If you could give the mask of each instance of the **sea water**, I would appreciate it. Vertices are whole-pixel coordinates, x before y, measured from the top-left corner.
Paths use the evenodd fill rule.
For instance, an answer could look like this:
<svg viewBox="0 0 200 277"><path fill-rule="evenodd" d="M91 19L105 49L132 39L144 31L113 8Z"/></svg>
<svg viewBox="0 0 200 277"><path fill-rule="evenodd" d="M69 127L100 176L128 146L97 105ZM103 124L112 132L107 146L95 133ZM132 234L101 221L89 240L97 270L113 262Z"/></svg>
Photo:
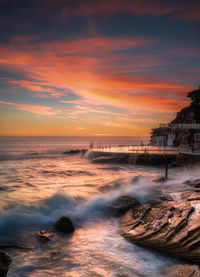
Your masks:
<svg viewBox="0 0 200 277"><path fill-rule="evenodd" d="M122 195L134 194L143 203L147 202L152 196L158 185L153 180L163 175L164 167L147 167L135 165L109 164L92 164L86 152L85 156L62 154L68 149L86 149L91 142L95 144L120 145L140 144L141 138L92 138L62 137L47 138L31 137L27 138L20 137L16 138L1 138L0 143L0 246L13 246L5 250L12 256L12 262L7 276L10 277L85 276L160 276L156 271L180 262L173 258L151 250L138 246L127 241L119 233L119 218L108 213L105 208L109 203ZM71 235L55 233L51 241L45 243L36 236L36 232L43 230L53 230L53 225L60 216L69 216L75 225L75 232ZM187 170L170 169L170 179L165 185L172 196L174 191L181 190L181 182L191 177L191 172ZM193 178L198 177L198 169L192 171Z"/></svg>

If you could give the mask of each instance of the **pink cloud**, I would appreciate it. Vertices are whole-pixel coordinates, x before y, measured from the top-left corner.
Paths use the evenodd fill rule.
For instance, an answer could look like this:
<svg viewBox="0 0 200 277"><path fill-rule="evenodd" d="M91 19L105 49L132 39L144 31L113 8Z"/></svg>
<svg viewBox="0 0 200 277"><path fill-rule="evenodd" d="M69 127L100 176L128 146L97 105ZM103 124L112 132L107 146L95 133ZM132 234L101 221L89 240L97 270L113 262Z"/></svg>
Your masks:
<svg viewBox="0 0 200 277"><path fill-rule="evenodd" d="M14 103L12 102L0 101L0 104L5 105L11 106L17 109L17 110L21 110L29 112L34 114L43 115L51 116L56 115L60 113L61 112L57 110L53 110L51 107L39 105L23 104Z"/></svg>
<svg viewBox="0 0 200 277"><path fill-rule="evenodd" d="M58 97L64 95L64 92L62 92L57 89L46 87L42 85L42 83L35 82L22 80L11 80L8 82L12 85L14 85L22 87L29 90L37 93L39 95L37 96L46 97L50 96L54 97Z"/></svg>
<svg viewBox="0 0 200 277"><path fill-rule="evenodd" d="M109 53L113 50L130 49L140 46L152 44L152 40L134 39L120 38L122 39L110 39L102 38L82 39L67 42L61 41L46 43L38 43L36 48L28 43L21 45L13 45L12 43L6 47L1 45L0 48L0 64L3 68L20 72L24 74L26 78L35 81L19 80L10 80L11 85L25 88L38 96L48 96L59 97L65 94L63 91L70 89L90 103L109 104L129 109L132 108L137 109L143 107L146 112L154 110L159 112L163 110L172 112L183 106L185 100L181 100L181 95L177 97L180 92L186 93L190 88L174 84L173 80L167 81L160 80L160 76L154 76L146 78L143 73L146 67L154 67L166 64L168 61L162 57L157 57L154 55L138 55L126 57ZM128 72L132 70L142 74L119 74ZM82 114L81 109L77 109L76 114ZM80 52L85 55L80 55Z"/></svg>

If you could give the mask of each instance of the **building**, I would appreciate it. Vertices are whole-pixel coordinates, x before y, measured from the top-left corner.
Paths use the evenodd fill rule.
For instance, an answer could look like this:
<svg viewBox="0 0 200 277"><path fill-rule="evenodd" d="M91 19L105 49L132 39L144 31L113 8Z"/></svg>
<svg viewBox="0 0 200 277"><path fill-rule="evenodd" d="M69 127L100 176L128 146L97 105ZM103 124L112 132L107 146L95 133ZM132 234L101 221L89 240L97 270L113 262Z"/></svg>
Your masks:
<svg viewBox="0 0 200 277"><path fill-rule="evenodd" d="M151 144L157 146L166 146L177 147L195 152L200 152L200 88L189 93L188 93L187 97L191 99L190 105L184 108L179 112L177 114L176 118L169 123L162 124L157 128L153 129L151 135Z"/></svg>

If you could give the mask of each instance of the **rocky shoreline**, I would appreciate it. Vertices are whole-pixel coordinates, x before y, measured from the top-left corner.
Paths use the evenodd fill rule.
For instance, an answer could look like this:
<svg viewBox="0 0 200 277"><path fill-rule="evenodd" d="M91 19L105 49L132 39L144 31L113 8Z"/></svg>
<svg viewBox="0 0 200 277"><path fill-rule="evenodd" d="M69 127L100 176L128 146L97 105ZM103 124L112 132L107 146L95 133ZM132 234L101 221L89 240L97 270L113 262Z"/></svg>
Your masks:
<svg viewBox="0 0 200 277"><path fill-rule="evenodd" d="M192 182L189 181L182 185L187 185L191 187L190 191L179 194L178 199L169 201L152 201L140 206L131 207L120 219L120 231L123 236L130 241L139 245L158 250L181 258L190 263L194 263L195 267L188 265L186 270L186 265L172 268L167 270L163 276L182 276L186 277L193 276L200 276L200 271L198 266L200 265L200 179ZM169 272L174 272L173 274Z"/></svg>
<svg viewBox="0 0 200 277"><path fill-rule="evenodd" d="M151 145L160 146L171 146L178 147L192 153L194 152L199 153L200 149L200 142L197 138L200 133L200 87L198 89L190 92L187 96L191 101L191 103L178 112L175 118L170 122L166 124L161 124L161 126L156 128L152 129L150 141Z"/></svg>
<svg viewBox="0 0 200 277"><path fill-rule="evenodd" d="M186 182L182 185L184 191L175 193L173 198L161 186L155 193L157 199L141 205L134 195L125 195L120 197L114 201L110 202L107 207L106 211L114 216L120 217L119 223L120 227L120 232L123 237L136 244L146 247L154 249L173 256L182 259L183 263L166 268L155 273L156 277L168 276L179 277L200 277L200 192L200 179ZM54 230L49 231L43 230L36 233L37 237L41 240L41 243L48 243L54 238L54 232L62 232L68 234L74 233L75 229L71 221L68 217L62 216L54 225ZM5 252L0 249L0 276L5 277L9 269L9 266L12 261L11 257Z"/></svg>

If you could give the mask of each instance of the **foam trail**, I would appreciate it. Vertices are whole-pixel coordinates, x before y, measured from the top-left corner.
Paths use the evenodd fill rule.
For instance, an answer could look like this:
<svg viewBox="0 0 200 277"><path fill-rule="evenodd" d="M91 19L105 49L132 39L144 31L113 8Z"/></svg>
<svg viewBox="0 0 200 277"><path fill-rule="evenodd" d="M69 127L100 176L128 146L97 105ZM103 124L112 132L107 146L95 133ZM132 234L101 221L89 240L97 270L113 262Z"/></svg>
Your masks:
<svg viewBox="0 0 200 277"><path fill-rule="evenodd" d="M118 198L125 193L124 189L113 192L105 193L98 196L95 199L86 201L86 200L78 198L72 198L67 195L65 195L61 192L55 194L51 197L42 201L38 202L33 205L20 205L16 204L15 207L4 211L0 218L0 234L7 233L20 232L23 230L28 230L42 228L51 228L56 219L63 215L67 215L73 218L78 225L82 222L86 221L89 218L97 216L96 215L105 214L105 210L108 205L113 201ZM133 192L133 186L126 189L126 193L130 193Z"/></svg>
<svg viewBox="0 0 200 277"><path fill-rule="evenodd" d="M175 178L167 182L161 184L153 182L149 177L140 177L136 182L130 181L125 185L114 191L101 194L91 200L76 198L72 198L68 195L64 195L63 192L57 193L49 198L29 206L16 204L14 208L8 209L1 214L0 221L0 233L19 232L22 230L45 228L52 228L54 222L61 216L65 215L71 217L75 224L80 225L89 219L96 216L107 215L107 207L115 200L124 195L133 195L143 204L147 202L153 198L154 191L161 188L169 187L173 190L176 190L176 187L189 179L197 179L199 175L199 168L195 168L192 173L188 170L184 170L181 176L177 173L174 174ZM180 178L176 178L177 174Z"/></svg>
<svg viewBox="0 0 200 277"><path fill-rule="evenodd" d="M61 215L67 213L67 211L72 210L77 204L77 200L69 197L62 194L56 194L51 197L33 205L18 205L16 204L14 208L8 209L3 212L0 217L0 235L4 235L9 234L18 236L21 232L29 230L36 230L42 228L51 228L56 219Z"/></svg>

